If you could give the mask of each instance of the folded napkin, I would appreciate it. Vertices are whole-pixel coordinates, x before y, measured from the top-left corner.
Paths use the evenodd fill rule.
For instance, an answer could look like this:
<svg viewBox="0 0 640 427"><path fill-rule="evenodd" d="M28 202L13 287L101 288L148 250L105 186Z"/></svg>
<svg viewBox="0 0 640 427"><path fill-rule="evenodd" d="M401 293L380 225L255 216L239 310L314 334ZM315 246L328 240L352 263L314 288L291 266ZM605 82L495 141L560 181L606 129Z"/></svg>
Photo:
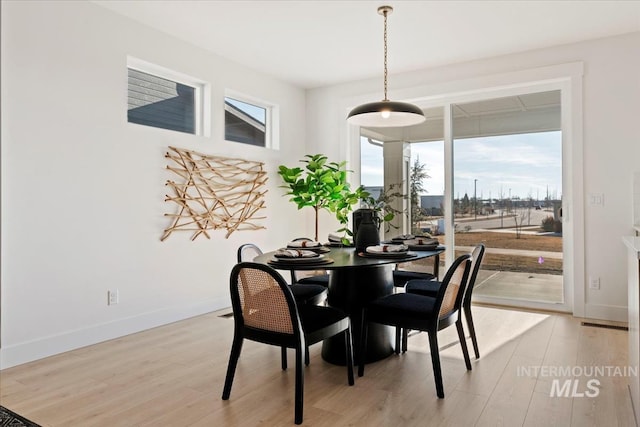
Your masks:
<svg viewBox="0 0 640 427"><path fill-rule="evenodd" d="M321 243L319 242L308 239L304 239L306 240L298 240L292 241L287 244L287 247L292 248L317 248L321 246Z"/></svg>
<svg viewBox="0 0 640 427"><path fill-rule="evenodd" d="M398 245L384 245L370 246L366 248L366 253L377 253L400 252L406 252L408 249L407 245L402 244Z"/></svg>
<svg viewBox="0 0 640 427"><path fill-rule="evenodd" d="M305 250L293 249L289 249L281 248L275 252L274 256L278 258L310 258L320 256L316 252Z"/></svg>
<svg viewBox="0 0 640 427"><path fill-rule="evenodd" d="M328 238L329 241L332 242L340 242L342 238L342 236L333 233L329 233Z"/></svg>

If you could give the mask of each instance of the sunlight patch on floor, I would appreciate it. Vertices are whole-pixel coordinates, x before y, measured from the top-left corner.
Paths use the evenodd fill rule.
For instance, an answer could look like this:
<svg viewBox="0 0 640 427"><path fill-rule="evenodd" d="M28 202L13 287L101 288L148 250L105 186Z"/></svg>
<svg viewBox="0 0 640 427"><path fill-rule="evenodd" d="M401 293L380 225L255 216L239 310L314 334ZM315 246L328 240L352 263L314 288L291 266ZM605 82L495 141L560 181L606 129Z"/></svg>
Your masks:
<svg viewBox="0 0 640 427"><path fill-rule="evenodd" d="M518 339L528 331L550 318L549 314L510 310L487 307L473 306L472 311L480 352L483 357L498 349L507 343ZM438 337L441 358L447 357L461 359L463 358L455 326L451 326L439 332ZM430 353L427 333L418 333L411 331L408 342L408 351L412 351L426 353ZM466 321L462 319L467 340L467 345L473 360L473 350Z"/></svg>

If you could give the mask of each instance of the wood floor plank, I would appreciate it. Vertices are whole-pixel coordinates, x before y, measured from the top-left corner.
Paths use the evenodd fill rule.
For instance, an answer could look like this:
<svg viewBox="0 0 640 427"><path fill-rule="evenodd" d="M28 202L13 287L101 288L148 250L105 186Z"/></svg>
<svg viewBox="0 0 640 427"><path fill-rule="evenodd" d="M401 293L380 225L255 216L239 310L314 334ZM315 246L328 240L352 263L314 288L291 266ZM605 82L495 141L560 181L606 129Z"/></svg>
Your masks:
<svg viewBox="0 0 640 427"><path fill-rule="evenodd" d="M537 391L533 393L529 407L525 419L524 426L529 427L540 427L544 426L551 427L563 427L571 425L572 405L572 401L568 398L550 397L548 393L542 393Z"/></svg>
<svg viewBox="0 0 640 427"><path fill-rule="evenodd" d="M351 387L347 385L346 368L329 364L321 359L321 344L310 347L311 365L305 368L304 425L325 427L346 426L567 426L628 426L634 422L625 377L603 377L598 397L555 397L550 395L553 380L574 379L519 371L526 367L627 366L627 335L625 331L581 326L579 319L563 314L541 313L474 306L473 311L481 355L477 361L472 355L472 371L466 371L455 328L448 328L438 334L446 399L436 398L428 339L424 333L410 335L408 352L367 365L365 374ZM294 378L293 352L289 352L290 367L286 372L280 369L280 349L253 342L245 342L237 369L230 400L222 402L221 397L233 331L233 319L219 317L220 312L200 316L8 369L0 371L0 396L2 404L44 426L118 427L123 426L289 426L293 424Z"/></svg>

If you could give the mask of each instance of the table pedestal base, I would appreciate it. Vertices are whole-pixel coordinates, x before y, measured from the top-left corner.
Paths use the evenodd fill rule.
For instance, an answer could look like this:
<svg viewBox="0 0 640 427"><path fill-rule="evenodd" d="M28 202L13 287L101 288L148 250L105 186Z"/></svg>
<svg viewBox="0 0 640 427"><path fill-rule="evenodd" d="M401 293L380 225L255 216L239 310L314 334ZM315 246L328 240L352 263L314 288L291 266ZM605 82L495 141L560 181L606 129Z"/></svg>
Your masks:
<svg viewBox="0 0 640 427"><path fill-rule="evenodd" d="M363 306L369 302L393 292L393 265L382 265L364 268L348 268L330 271L330 276L328 294L328 305L342 310L350 316L354 353L354 360L357 365L360 359L359 352L359 347L361 335L361 319ZM369 326L367 337L367 364L387 357L393 353L394 332L391 327L373 323ZM342 334L323 341L322 354L323 359L333 364L346 365L344 340Z"/></svg>

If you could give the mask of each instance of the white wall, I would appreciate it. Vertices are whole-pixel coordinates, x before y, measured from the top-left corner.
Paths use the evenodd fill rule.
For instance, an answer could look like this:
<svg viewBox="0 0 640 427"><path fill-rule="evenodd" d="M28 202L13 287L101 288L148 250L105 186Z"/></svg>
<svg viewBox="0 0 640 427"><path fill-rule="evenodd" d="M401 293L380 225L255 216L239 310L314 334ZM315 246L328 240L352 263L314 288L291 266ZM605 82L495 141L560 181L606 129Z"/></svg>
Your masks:
<svg viewBox="0 0 640 427"><path fill-rule="evenodd" d="M584 213L584 227L579 227L577 243L584 239L584 260L570 260L585 267L576 274L577 282L572 284L578 300L574 303L574 311L588 317L617 320L626 320L626 281L625 252L620 237L632 233L632 177L634 171L640 170L640 133L637 122L640 115L640 32L621 36L585 42L402 74L392 74L390 81L390 99L401 100L428 98L436 105L439 97L469 91L482 90L484 84L497 87L518 74L532 75L532 81L536 79L536 70L544 70L555 65L580 62L584 67L582 102L583 120L583 165L576 165L576 170L583 169L584 194L575 195L576 199L587 200L590 193L604 193L604 206L578 206ZM343 122L348 110L359 103L379 99L382 83L380 78L312 90L307 93L307 117L317 118L307 124L307 140L310 147L322 147L329 141L339 141L332 154L351 161L357 167L358 149L349 147L350 133L355 132ZM590 276L601 277L601 290L590 290L585 283ZM414 45L405 49L415 49Z"/></svg>
<svg viewBox="0 0 640 427"><path fill-rule="evenodd" d="M252 241L267 250L312 230L310 215L299 212L283 195L276 172L278 164L296 164L305 152L305 95L304 91L211 54L87 2L2 2L2 162L0 367L6 367L136 331L229 306L228 274L235 261L237 246ZM269 176L264 225L267 230L234 232L227 241L224 231L213 231L211 241L201 237L192 242L189 233L174 232L164 243L159 240L169 221L162 215L175 209L164 201L166 180L171 178L164 155L169 144L205 153L265 162ZM210 139L126 123L127 54L212 83L212 131ZM223 141L223 98L226 87L280 105L280 152ZM107 306L107 290L118 288L120 293L120 305Z"/></svg>

